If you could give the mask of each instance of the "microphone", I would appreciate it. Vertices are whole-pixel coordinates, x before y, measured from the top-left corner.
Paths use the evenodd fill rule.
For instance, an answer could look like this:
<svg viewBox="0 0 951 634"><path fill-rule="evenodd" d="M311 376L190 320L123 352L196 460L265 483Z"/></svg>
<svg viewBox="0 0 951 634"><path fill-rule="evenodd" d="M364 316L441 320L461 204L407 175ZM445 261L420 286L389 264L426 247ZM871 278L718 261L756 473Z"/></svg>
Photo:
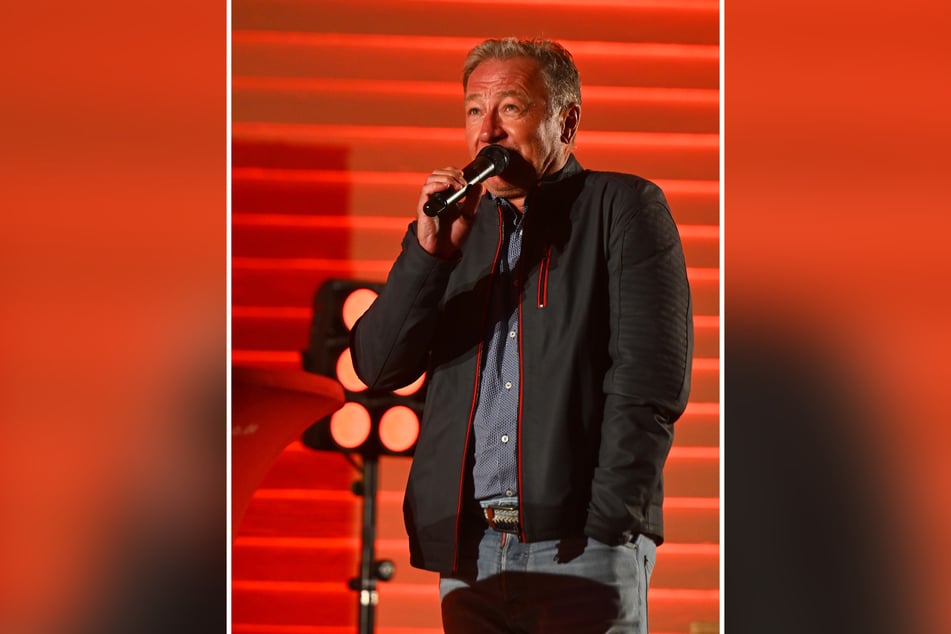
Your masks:
<svg viewBox="0 0 951 634"><path fill-rule="evenodd" d="M503 147L498 145L488 145L480 151L475 159L463 169L463 177L468 185L455 191L446 190L433 194L425 204L423 209L425 214L430 217L437 216L452 204L463 198L469 186L477 184L492 176L499 174L507 167L510 159L510 151Z"/></svg>

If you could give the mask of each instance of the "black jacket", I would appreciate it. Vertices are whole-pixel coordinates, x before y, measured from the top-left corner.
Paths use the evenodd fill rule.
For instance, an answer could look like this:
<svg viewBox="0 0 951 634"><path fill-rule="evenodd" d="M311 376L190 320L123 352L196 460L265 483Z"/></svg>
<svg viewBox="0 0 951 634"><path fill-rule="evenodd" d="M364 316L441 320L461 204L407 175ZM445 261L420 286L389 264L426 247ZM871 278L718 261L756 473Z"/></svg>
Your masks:
<svg viewBox="0 0 951 634"><path fill-rule="evenodd" d="M642 532L662 542L663 466L673 439L673 423L686 408L693 346L691 303L681 242L662 192L655 184L635 176L583 170L572 155L564 169L541 182L528 198L518 276L521 292L519 342L518 478L523 540L529 542L585 534L607 544L621 544ZM383 292L353 329L353 357L358 376L372 388L391 389L408 384L426 370L430 380L420 433L403 506L413 565L447 574L458 568L460 539L467 526L478 526L478 507L472 498L473 422L489 290L501 240L501 213L487 196L480 203L472 231L457 262L438 260L419 247L412 223Z"/></svg>

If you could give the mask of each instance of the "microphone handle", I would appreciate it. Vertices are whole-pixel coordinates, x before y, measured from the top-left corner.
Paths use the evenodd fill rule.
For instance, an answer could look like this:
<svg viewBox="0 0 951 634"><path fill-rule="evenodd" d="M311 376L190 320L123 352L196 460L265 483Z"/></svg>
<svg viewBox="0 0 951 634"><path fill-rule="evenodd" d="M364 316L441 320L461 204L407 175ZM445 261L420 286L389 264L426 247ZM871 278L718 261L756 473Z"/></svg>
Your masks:
<svg viewBox="0 0 951 634"><path fill-rule="evenodd" d="M469 186L480 183L495 172L496 166L488 161L488 165L482 170L467 180L467 186L451 192L447 190L433 194L425 204L423 209L425 214L430 217L437 216L450 206L464 197Z"/></svg>

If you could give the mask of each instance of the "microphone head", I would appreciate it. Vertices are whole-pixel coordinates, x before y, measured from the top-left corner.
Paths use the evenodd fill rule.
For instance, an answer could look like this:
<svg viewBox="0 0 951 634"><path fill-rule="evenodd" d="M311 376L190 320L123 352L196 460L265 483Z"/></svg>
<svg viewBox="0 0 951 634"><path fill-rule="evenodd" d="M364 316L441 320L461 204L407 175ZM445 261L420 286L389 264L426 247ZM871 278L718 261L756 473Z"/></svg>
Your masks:
<svg viewBox="0 0 951 634"><path fill-rule="evenodd" d="M477 156L488 159L494 165L493 175L497 175L504 171L508 164L510 159L510 151L502 146L493 144L487 146L480 151Z"/></svg>

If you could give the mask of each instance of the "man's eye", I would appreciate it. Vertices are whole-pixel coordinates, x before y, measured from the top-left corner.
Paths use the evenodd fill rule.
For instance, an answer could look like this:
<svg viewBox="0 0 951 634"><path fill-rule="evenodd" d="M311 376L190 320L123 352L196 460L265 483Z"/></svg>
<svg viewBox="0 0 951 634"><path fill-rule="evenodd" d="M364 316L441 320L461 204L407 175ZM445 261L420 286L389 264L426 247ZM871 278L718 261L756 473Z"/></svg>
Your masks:
<svg viewBox="0 0 951 634"><path fill-rule="evenodd" d="M481 110L479 108L473 107L468 109L467 110L466 112L467 116L477 116L481 114Z"/></svg>
<svg viewBox="0 0 951 634"><path fill-rule="evenodd" d="M516 113L520 111L520 108L515 104L507 104L502 107L503 112L508 113Z"/></svg>

